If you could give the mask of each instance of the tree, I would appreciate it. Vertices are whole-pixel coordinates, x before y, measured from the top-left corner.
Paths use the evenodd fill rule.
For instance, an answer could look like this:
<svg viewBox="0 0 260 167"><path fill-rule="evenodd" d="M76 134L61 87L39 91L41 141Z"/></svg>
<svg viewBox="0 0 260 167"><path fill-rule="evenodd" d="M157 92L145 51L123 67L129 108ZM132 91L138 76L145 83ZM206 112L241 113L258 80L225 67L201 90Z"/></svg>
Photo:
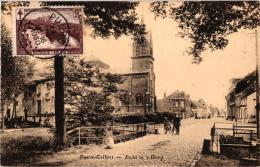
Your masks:
<svg viewBox="0 0 260 167"><path fill-rule="evenodd" d="M188 50L189 55L193 56L194 63L199 63L203 60L201 56L202 52L209 48L213 51L217 49L221 49L225 48L228 44L227 36L238 31L240 29L253 29L260 25L260 17L259 2L255 1L209 1L195 2L189 1L177 2L155 2L151 3L150 8L153 13L158 17L166 18L167 17L171 18L175 21L177 21L182 32L180 34L182 38L188 37L194 45Z"/></svg>
<svg viewBox="0 0 260 167"><path fill-rule="evenodd" d="M41 5L44 6L53 6L60 5L62 6L67 5L71 6L75 5L84 6L85 20L85 25L90 26L93 30L93 37L99 36L103 38L107 38L111 36L118 38L122 35L132 35L141 45L145 40L144 34L146 34L145 29L145 25L137 24L136 21L138 18L134 8L138 5L138 2L82 2L57 2L42 2ZM57 83L55 90L55 115L57 131L58 135L57 136L57 145L64 145L64 133L63 116L64 116L63 107L63 58L59 57L55 57L55 73L55 78L60 81L62 81L62 84ZM11 8L19 6L29 6L30 2L2 2L1 5L1 9L6 12L10 14ZM103 86L107 86L107 89L103 91L109 94L110 89L113 89L112 85L107 85L103 83ZM111 76L110 75L111 79L116 79ZM108 75L103 77L106 78L107 76L109 80ZM57 115L61 116L60 119ZM57 77L56 74L60 74Z"/></svg>
<svg viewBox="0 0 260 167"><path fill-rule="evenodd" d="M50 2L42 2L41 5L44 6L55 6L59 5L66 6L66 5L71 6L84 6L84 12L86 17L84 17L85 25L90 26L93 30L92 36L95 37L100 36L98 37L107 38L112 36L118 39L122 35L132 35L141 45L145 40L145 36L146 32L145 29L145 25L137 23L138 18L137 14L135 10L136 6L140 3L136 2L103 2L105 1L99 2L95 2L77 1L79 2L72 1L60 2L56 1L54 2L48 1Z"/></svg>
<svg viewBox="0 0 260 167"><path fill-rule="evenodd" d="M135 23L138 18L134 8L139 4L136 2L75 2L55 2L42 2L41 5L44 6L55 6L59 5L78 6L83 6L84 12L86 17L84 17L85 24L89 26L93 29L93 37L99 36L103 38L107 38L111 36L118 38L122 35L133 35L135 39L138 43L143 44L145 40L145 25ZM63 117L64 117L63 102L63 76L59 75L59 80L56 74L64 74L63 73L63 58L58 59L62 59L59 64L57 60L55 61L55 80L62 81L62 87L61 84L57 84L55 96L56 101L55 106L56 133L57 139L57 145L62 145L65 143ZM112 85L107 85L103 84L103 86L110 86ZM56 56L55 60L59 58ZM58 114L61 118L59 120ZM110 89L105 90L104 88L104 92ZM56 68L60 67L59 70Z"/></svg>
<svg viewBox="0 0 260 167"><path fill-rule="evenodd" d="M33 66L34 64L30 62L28 58L24 57L16 57L16 56L12 54L12 43L11 39L10 34L5 25L2 22L1 27L1 49L2 47L1 54L1 84L2 82L1 89L1 102L2 106L1 106L3 114L4 104L7 104L12 101L14 102L14 107L16 106L15 103L16 97L23 92L25 83L33 74Z"/></svg>
<svg viewBox="0 0 260 167"><path fill-rule="evenodd" d="M110 96L118 91L117 84L122 82L120 75L108 73L101 73L91 65L87 64L83 59L79 60L80 61L70 58L66 61L65 72L65 103L67 107L67 113L66 111L67 119L67 125L68 130L73 129L80 126L88 125L104 125L108 122L112 120L111 112L115 109L111 104Z"/></svg>

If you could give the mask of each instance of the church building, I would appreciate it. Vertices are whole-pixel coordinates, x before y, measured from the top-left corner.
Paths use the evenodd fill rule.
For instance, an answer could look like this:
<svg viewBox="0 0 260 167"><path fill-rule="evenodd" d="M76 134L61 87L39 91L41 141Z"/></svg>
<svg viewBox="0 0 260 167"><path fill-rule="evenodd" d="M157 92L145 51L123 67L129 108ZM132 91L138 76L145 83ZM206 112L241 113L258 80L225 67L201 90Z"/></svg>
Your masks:
<svg viewBox="0 0 260 167"><path fill-rule="evenodd" d="M115 113L137 113L146 114L151 113L156 111L156 106L155 83L154 64L153 49L152 36L151 32L148 32L144 44L140 45L134 40L132 45L133 51L131 59L132 59L132 67L131 72L122 74L121 75L124 81L123 83L118 86L119 90L120 90L117 96L118 98L113 98L112 103L115 107ZM143 24L143 18L141 22Z"/></svg>

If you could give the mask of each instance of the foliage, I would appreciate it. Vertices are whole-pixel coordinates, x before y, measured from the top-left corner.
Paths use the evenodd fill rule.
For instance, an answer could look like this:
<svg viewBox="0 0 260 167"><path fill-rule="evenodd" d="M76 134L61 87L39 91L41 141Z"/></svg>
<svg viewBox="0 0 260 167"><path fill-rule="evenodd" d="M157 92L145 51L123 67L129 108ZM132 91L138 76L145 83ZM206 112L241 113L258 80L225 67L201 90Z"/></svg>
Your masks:
<svg viewBox="0 0 260 167"><path fill-rule="evenodd" d="M56 1L54 2L48 1L50 2L42 2L41 5L44 6L55 6L59 5L63 6L64 5L72 6L83 6L85 15L84 20L86 25L89 25L93 30L93 34L92 32L93 37L100 36L98 37L107 38L113 35L116 39L122 35L133 35L137 40L140 44L144 42L146 33L145 29L145 25L136 23L138 19L137 14L135 10L136 6L140 3L136 2L112 2L114 1L108 2L103 1L99 2L74 1L68 2L60 2Z"/></svg>
<svg viewBox="0 0 260 167"><path fill-rule="evenodd" d="M70 129L88 124L93 125L100 125L104 124L112 119L111 114L114 108L111 104L109 96L118 91L116 84L121 82L121 78L119 75L108 73L102 73L97 69L83 60L78 61L71 58L67 60L65 70L65 102L67 110L66 114L67 116L67 123L68 129Z"/></svg>
<svg viewBox="0 0 260 167"><path fill-rule="evenodd" d="M15 99L15 97L21 93L23 89L25 83L27 79L33 75L33 63L31 63L27 57L17 57L12 54L12 43L11 39L10 34L5 25L3 23L1 26L1 49L2 47L1 54L1 76L2 74L1 81L2 85L1 90L1 94L3 98L3 100L5 100L9 101Z"/></svg>
<svg viewBox="0 0 260 167"><path fill-rule="evenodd" d="M225 48L228 44L227 36L238 31L240 29L253 29L260 25L259 17L260 18L259 2L255 1L209 1L195 2L189 1L177 2L162 2L153 2L150 7L151 11L157 16L164 18L168 17L173 19L179 23L179 27L183 31L180 33L181 37L188 37L194 45L188 50L189 55L193 56L194 63L198 63L202 61L202 57L201 56L202 52L209 48L212 50L221 49Z"/></svg>
<svg viewBox="0 0 260 167"><path fill-rule="evenodd" d="M11 138L3 137L2 135L1 152L1 165L12 165L27 164L25 163L31 164L31 163L36 161L35 159L39 158L40 155L44 155L49 154L53 151L53 142L51 137L43 136L45 137L39 136L24 136L16 138Z"/></svg>
<svg viewBox="0 0 260 167"><path fill-rule="evenodd" d="M157 112L155 113L151 113L144 115L138 115L124 116L120 117L115 120L116 123L129 124L145 123L146 122L163 123L164 121L164 119L166 116L169 121L173 120L176 116L177 115L171 112Z"/></svg>

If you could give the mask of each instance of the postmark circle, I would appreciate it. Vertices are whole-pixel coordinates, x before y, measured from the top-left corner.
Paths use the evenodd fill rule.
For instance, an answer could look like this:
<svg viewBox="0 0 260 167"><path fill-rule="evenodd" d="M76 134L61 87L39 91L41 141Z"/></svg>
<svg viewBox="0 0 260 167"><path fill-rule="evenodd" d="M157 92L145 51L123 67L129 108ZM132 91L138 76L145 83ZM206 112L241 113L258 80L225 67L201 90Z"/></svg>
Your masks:
<svg viewBox="0 0 260 167"><path fill-rule="evenodd" d="M67 19L59 12L52 8L45 7L43 8L33 9L24 15L18 27L18 41L20 45L24 50L26 54L42 59L47 59L52 58L63 53L68 45L69 41L69 32L70 28Z"/></svg>

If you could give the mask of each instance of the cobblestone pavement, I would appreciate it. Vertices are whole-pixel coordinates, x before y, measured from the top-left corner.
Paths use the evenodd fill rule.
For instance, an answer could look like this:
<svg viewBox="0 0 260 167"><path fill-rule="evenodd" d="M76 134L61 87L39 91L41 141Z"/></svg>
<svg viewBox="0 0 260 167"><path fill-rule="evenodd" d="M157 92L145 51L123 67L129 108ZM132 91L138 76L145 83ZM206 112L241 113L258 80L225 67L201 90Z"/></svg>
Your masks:
<svg viewBox="0 0 260 167"><path fill-rule="evenodd" d="M211 119L205 119L197 120L191 119L189 120L184 120L182 124L180 135L161 134L157 135L151 135L147 136L123 143L116 144L113 149L105 149L99 146L83 146L80 148L72 148L66 151L63 151L46 158L42 159L38 164L43 165L57 165L80 166L191 166L192 162L201 151L203 143L203 139L210 138L210 130L215 120Z"/></svg>

